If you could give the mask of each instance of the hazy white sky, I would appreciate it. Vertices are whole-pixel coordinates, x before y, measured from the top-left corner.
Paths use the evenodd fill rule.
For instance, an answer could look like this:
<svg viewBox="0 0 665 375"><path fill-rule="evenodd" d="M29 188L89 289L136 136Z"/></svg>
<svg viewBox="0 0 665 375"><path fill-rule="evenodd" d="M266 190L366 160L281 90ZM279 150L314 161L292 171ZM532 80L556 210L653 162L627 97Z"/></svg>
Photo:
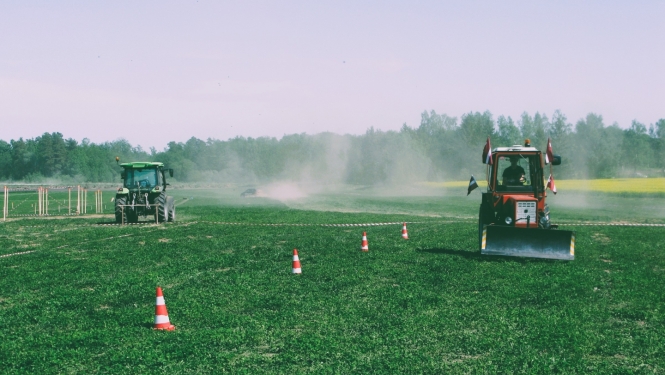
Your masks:
<svg viewBox="0 0 665 375"><path fill-rule="evenodd" d="M359 134L371 126L384 130L399 129L403 123L417 127L423 109L458 117L470 111L491 111L496 119L500 114L517 118L522 112L551 114L559 108L573 123L590 112L602 114L607 125L616 121L624 128L634 119L648 125L665 116L665 1L216 1L3 1L0 5L0 140L30 138L58 130L67 138L87 138L96 143L124 138L134 145L163 149L169 141L185 141L191 137L225 139L240 135L253 137L328 131Z"/></svg>

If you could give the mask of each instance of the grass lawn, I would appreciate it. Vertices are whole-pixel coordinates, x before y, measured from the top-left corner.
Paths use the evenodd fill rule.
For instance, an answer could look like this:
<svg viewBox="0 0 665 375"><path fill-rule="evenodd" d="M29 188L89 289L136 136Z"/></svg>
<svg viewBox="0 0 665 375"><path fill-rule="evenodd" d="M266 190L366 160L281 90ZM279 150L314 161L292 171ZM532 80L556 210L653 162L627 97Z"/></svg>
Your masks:
<svg viewBox="0 0 665 375"><path fill-rule="evenodd" d="M447 190L435 190L429 195L407 196L392 192L349 189L343 194L322 193L286 203L261 198L240 200L236 190L175 190L178 222L164 225L96 226L113 218L18 219L0 225L0 373L342 373L600 373L665 373L665 297L665 227L568 226L580 221L664 222L664 198L566 195L562 192L550 200L554 220L577 232L576 260L568 261L481 256L477 250L476 215L480 197ZM162 286L174 332L153 331L155 287ZM334 227L317 224L382 223L409 221L409 241L401 240L401 224L374 226ZM303 275L291 275L292 248L299 249ZM370 252L359 252L362 232L367 230Z"/></svg>

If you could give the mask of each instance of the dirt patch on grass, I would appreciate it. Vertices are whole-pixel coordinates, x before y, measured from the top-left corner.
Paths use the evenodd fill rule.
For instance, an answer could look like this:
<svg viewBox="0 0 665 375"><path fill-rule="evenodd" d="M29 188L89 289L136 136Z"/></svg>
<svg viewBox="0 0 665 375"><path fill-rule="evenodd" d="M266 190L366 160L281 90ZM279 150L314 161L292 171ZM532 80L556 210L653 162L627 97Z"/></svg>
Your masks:
<svg viewBox="0 0 665 375"><path fill-rule="evenodd" d="M606 235L601 233L594 233L593 235L592 233L592 238L597 242L601 244L606 245L612 242L610 238Z"/></svg>
<svg viewBox="0 0 665 375"><path fill-rule="evenodd" d="M170 239L164 238L160 238L158 241L161 243L167 243L171 241Z"/></svg>

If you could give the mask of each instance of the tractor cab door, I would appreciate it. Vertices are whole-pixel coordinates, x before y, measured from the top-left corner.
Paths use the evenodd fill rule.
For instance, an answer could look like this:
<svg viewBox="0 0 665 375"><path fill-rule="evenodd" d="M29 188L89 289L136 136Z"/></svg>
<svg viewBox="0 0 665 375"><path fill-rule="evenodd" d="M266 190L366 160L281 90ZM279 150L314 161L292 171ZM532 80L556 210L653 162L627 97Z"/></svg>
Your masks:
<svg viewBox="0 0 665 375"><path fill-rule="evenodd" d="M156 169L156 186L164 187L164 175L163 170L159 169Z"/></svg>

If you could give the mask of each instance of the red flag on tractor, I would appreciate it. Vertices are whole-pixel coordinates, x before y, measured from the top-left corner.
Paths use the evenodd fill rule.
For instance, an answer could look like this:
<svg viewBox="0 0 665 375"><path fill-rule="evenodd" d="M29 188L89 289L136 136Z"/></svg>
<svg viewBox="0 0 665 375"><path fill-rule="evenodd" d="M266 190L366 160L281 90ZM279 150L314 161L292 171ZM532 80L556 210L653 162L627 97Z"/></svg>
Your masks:
<svg viewBox="0 0 665 375"><path fill-rule="evenodd" d="M551 141L549 137L548 140L545 157L545 164L550 164L553 160L553 153L551 143Z"/></svg>
<svg viewBox="0 0 665 375"><path fill-rule="evenodd" d="M550 173L550 175L547 182L547 188L549 188L556 196L557 190L555 184L555 182L553 177Z"/></svg>
<svg viewBox="0 0 665 375"><path fill-rule="evenodd" d="M492 157L492 153L490 141L490 140L489 136L483 150L482 159L483 164L488 164L492 165L493 164Z"/></svg>

